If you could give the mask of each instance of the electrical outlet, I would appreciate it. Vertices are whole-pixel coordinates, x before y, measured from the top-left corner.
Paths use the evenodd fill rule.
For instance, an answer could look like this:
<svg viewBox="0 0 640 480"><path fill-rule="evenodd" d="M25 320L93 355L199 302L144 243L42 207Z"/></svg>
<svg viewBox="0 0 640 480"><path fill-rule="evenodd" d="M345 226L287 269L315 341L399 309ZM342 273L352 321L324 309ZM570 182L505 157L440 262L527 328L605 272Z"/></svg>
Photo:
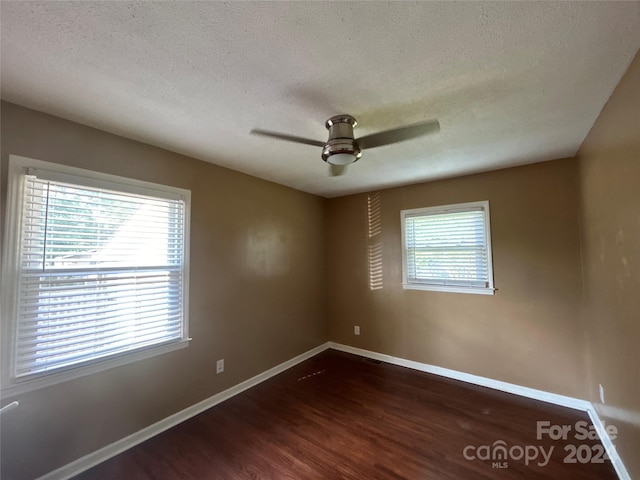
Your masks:
<svg viewBox="0 0 640 480"><path fill-rule="evenodd" d="M602 404L605 404L605 395L604 388L602 384L599 384L599 390L600 400Z"/></svg>
<svg viewBox="0 0 640 480"><path fill-rule="evenodd" d="M356 326L358 325L354 326L354 334L356 335L360 335L360 326Z"/></svg>
<svg viewBox="0 0 640 480"><path fill-rule="evenodd" d="M224 359L221 359L216 362L216 374L220 374L220 373L224 372Z"/></svg>

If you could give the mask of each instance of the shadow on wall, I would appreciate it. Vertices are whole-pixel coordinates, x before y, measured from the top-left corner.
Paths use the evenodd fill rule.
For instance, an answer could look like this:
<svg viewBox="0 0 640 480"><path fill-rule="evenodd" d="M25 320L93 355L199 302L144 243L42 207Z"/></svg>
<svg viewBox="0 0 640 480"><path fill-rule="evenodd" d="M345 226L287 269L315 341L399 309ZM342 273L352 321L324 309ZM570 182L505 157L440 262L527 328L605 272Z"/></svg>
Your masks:
<svg viewBox="0 0 640 480"><path fill-rule="evenodd" d="M369 280L369 286L371 290L378 290L383 288L383 272L381 235L382 231L382 213L381 196L379 192L368 194L367 205L368 235L368 258Z"/></svg>

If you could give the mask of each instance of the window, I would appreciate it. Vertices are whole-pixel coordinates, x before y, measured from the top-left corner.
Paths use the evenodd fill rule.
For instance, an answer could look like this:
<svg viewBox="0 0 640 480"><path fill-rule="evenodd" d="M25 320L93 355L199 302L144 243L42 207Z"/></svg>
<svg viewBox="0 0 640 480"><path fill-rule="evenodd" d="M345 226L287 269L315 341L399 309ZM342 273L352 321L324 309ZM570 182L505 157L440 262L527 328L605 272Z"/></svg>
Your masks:
<svg viewBox="0 0 640 480"><path fill-rule="evenodd" d="M188 230L190 191L116 177L34 160L12 156L10 160L9 193L4 267L2 284L5 327L3 339L11 338L10 359L4 358L3 389L28 390L186 346L188 338L187 318L188 290Z"/></svg>
<svg viewBox="0 0 640 480"><path fill-rule="evenodd" d="M482 294L494 294L490 234L489 205L487 201L469 203L407 210L401 211L403 250L403 288Z"/></svg>

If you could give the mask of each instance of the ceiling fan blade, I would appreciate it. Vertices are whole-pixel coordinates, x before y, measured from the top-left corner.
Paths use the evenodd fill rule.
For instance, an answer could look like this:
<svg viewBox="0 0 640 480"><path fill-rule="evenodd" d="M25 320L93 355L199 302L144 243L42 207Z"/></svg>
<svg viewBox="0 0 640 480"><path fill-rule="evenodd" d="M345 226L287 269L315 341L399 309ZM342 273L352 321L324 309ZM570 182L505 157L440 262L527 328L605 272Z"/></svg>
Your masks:
<svg viewBox="0 0 640 480"><path fill-rule="evenodd" d="M432 120L424 122L367 135L356 140L361 149L372 148L399 142L431 133L435 133L440 130L440 126L438 120Z"/></svg>
<svg viewBox="0 0 640 480"><path fill-rule="evenodd" d="M308 139L303 137L299 137L291 135L257 129L254 129L250 131L251 134L264 136L292 142L321 147L325 147L325 142Z"/></svg>
<svg viewBox="0 0 640 480"><path fill-rule="evenodd" d="M330 176L340 176L345 174L347 170L348 165L339 165L329 164L329 172Z"/></svg>

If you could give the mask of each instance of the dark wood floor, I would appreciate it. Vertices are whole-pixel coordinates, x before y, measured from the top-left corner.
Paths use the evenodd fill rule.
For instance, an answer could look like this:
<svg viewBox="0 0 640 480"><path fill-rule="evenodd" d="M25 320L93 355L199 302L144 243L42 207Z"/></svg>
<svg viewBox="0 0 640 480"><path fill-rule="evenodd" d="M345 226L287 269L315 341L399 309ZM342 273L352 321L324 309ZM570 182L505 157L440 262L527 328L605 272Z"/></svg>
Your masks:
<svg viewBox="0 0 640 480"><path fill-rule="evenodd" d="M277 480L334 479L442 480L479 479L548 479L613 480L617 477L610 463L580 463L600 450L599 442L574 439L574 427L577 421L588 421L587 415L576 411L383 363L378 363L345 353L329 350L199 415L80 475L77 479L270 479ZM536 421L549 421L551 425L572 425L566 441L536 438ZM506 460L466 459L463 453L468 445L467 456L487 454L482 445L492 446L501 439L511 453ZM563 463L570 452L564 449L567 444L583 445L576 463ZM538 450L538 458L528 462L519 457L518 447ZM553 447L549 463L542 467L541 445L547 452ZM507 461L506 468L497 468L496 462Z"/></svg>

